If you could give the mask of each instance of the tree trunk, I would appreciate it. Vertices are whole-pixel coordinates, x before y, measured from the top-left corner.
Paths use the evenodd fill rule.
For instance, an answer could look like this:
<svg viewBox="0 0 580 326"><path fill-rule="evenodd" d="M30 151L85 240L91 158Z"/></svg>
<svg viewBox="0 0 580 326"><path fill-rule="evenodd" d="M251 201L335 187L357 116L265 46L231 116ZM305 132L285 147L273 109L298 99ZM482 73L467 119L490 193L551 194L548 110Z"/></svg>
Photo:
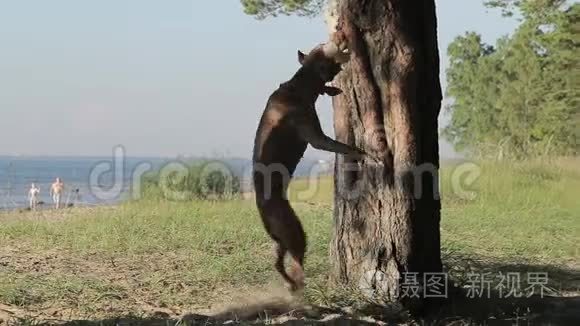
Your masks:
<svg viewBox="0 0 580 326"><path fill-rule="evenodd" d="M425 273L442 272L440 248L440 204L438 188L438 117L442 98L439 77L439 61L435 7L434 0L340 0L337 4L338 22L337 30L342 32L349 42L352 53L351 60L336 80L336 84L345 93L332 99L335 112L334 125L337 140L357 146L382 157L383 162L379 164L366 160L362 163L348 162L339 154L335 159L335 181L334 235L330 249L335 281L356 286L381 302L411 302L402 296L400 285L405 273L416 273L416 279L422 285ZM418 293L423 297L423 287Z"/></svg>

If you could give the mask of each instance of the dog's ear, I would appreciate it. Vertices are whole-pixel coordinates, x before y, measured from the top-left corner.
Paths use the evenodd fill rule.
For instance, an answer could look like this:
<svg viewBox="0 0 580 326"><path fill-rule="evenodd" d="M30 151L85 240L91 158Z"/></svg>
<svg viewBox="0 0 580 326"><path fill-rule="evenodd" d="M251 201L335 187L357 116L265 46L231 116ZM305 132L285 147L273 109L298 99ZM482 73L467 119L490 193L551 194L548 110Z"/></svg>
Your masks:
<svg viewBox="0 0 580 326"><path fill-rule="evenodd" d="M306 55L302 52L299 50L297 51L298 57L298 62L302 65L303 65Z"/></svg>
<svg viewBox="0 0 580 326"><path fill-rule="evenodd" d="M342 94L342 90L338 88L329 86L324 86L323 93L328 95L331 96L336 96Z"/></svg>

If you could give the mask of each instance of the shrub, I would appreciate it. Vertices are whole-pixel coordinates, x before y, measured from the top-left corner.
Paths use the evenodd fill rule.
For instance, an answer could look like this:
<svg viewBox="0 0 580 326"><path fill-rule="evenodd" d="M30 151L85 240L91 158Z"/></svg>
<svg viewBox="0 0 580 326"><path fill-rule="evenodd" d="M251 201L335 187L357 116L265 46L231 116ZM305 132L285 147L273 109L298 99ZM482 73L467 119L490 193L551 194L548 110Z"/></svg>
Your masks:
<svg viewBox="0 0 580 326"><path fill-rule="evenodd" d="M163 166L157 171L144 176L142 197L151 199L178 200L220 200L233 199L237 197L241 194L241 184L240 179L227 164L219 161L204 161L206 160L189 164L172 162Z"/></svg>

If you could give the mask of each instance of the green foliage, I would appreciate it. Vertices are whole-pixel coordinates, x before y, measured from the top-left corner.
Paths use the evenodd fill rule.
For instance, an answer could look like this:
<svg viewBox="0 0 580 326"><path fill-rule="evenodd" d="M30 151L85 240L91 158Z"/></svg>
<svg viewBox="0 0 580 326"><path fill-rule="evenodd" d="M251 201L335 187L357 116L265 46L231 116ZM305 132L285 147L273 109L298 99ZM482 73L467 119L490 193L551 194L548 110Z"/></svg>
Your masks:
<svg viewBox="0 0 580 326"><path fill-rule="evenodd" d="M472 31L456 38L447 49L450 59L447 94L454 101L447 107L452 113L450 125L444 129L444 136L454 144L457 150L487 156L491 154L506 157L518 158L541 155L566 154L577 154L580 148L578 131L580 118L578 76L578 23L580 16L580 5L576 4L564 9L562 1L547 1L502 1L502 5L518 5L524 19L512 36L500 39L494 47L482 43L480 36Z"/></svg>
<svg viewBox="0 0 580 326"><path fill-rule="evenodd" d="M195 200L218 199L231 199L241 194L241 179L227 165L221 162L211 161L201 161L188 166L186 170L181 169L172 169L165 167L155 173L151 173L145 176L144 181L143 194L145 198L151 199L174 200Z"/></svg>
<svg viewBox="0 0 580 326"><path fill-rule="evenodd" d="M567 0L485 0L484 3L487 7L501 9L504 16L510 17L519 14L526 18L543 15L550 12L554 9L564 9L569 6L571 1Z"/></svg>
<svg viewBox="0 0 580 326"><path fill-rule="evenodd" d="M287 15L294 14L302 16L312 16L318 14L325 0L241 0L244 10L246 14L254 16L259 19L263 19L269 16Z"/></svg>

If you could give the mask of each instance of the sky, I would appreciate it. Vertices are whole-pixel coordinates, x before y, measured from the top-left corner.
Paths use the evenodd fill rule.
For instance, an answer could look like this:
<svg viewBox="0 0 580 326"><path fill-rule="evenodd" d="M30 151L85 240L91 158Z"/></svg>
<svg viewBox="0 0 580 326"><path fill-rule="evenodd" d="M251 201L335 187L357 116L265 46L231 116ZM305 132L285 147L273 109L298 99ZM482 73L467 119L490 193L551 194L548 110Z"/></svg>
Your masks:
<svg viewBox="0 0 580 326"><path fill-rule="evenodd" d="M244 14L239 0L203 1L108 0L90 1L66 0L0 0L0 155L97 156L110 155L116 145L124 146L127 156L155 156L174 157L178 155L250 157L256 128L268 96L298 69L296 50L307 51L328 37L323 18L279 17L259 21ZM481 0L437 0L442 79L445 88L446 47L456 36L470 30L478 31L486 42L491 42L515 29L516 22L500 17L499 12L484 8ZM332 137L332 106L329 98L323 97L316 103L324 131ZM443 158L456 156L451 147L441 139L441 154ZM439 121L445 125L447 118L443 113ZM320 155L310 148L306 155Z"/></svg>

